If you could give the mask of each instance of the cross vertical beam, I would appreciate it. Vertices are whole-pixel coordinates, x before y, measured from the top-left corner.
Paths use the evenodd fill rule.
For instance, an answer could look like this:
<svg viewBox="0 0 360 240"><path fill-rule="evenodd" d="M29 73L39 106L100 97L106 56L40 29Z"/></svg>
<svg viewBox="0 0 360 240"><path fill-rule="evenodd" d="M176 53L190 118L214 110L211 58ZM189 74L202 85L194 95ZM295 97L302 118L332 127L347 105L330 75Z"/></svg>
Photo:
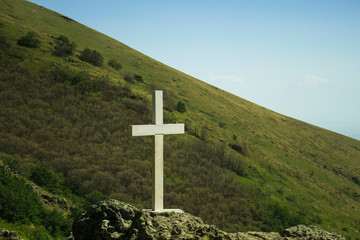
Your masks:
<svg viewBox="0 0 360 240"><path fill-rule="evenodd" d="M163 124L163 92L160 90L155 90L153 93L153 125L132 125L132 136L154 136L153 141L153 149L152 172L152 211L164 211L164 191L163 168L163 160L164 150L163 152L164 136L166 134L184 134L184 124Z"/></svg>
<svg viewBox="0 0 360 240"><path fill-rule="evenodd" d="M163 181L163 146L164 134L155 134L153 140L154 148L153 146L154 151L152 165L152 171L153 175L152 176L153 180L152 189L152 207L153 211L158 211L163 209L164 195L163 188L164 190ZM153 124L158 125L163 125L163 92L155 90L153 93L152 102L153 100Z"/></svg>

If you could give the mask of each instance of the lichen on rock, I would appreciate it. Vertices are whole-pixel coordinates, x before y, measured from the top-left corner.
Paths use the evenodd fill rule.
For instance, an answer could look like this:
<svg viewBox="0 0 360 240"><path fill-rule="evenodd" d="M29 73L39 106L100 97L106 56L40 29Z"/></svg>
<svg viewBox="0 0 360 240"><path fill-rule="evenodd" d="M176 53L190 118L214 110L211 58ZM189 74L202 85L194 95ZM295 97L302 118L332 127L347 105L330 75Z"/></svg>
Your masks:
<svg viewBox="0 0 360 240"><path fill-rule="evenodd" d="M308 240L323 240L327 239L332 240L345 240L345 238L337 234L327 232L318 227L301 225L286 229L281 233L269 232L226 233L215 226L206 224L199 218L187 213L173 212L151 212L139 210L127 203L111 199L100 202L90 207L75 220L73 224L73 235L75 240L113 240L117 239L132 240L148 240L152 239L165 240L177 239L188 240L202 239L221 240L293 240L297 239Z"/></svg>

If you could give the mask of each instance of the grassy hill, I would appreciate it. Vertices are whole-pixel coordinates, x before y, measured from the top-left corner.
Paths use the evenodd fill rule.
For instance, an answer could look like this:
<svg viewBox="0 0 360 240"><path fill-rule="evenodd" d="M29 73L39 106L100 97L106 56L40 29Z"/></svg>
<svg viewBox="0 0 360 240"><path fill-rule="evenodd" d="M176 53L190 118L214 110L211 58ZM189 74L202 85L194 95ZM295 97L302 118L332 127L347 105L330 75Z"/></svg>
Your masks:
<svg viewBox="0 0 360 240"><path fill-rule="evenodd" d="M0 0L0 119L0 152L17 162L14 169L27 178L35 166L41 165L61 175L64 180L62 185L81 198L98 191L108 196L147 208L151 207L151 137L131 137L130 125L151 123L151 89L163 89L165 93L165 123L186 122L186 132L183 136L165 136L165 207L170 208L179 208L201 217L207 222L229 231L266 230L278 231L299 223L319 225L327 230L336 232L356 240L360 234L360 141L281 115L233 95L176 70L138 52L115 40L62 15L23 0ZM77 45L72 54L59 57L55 52L61 34ZM103 63L97 66L80 59L86 47L97 52L103 57ZM32 31L40 45L34 48L18 45L18 40ZM108 64L109 59L122 65L121 69L116 69ZM187 107L185 112L177 107L180 101Z"/></svg>

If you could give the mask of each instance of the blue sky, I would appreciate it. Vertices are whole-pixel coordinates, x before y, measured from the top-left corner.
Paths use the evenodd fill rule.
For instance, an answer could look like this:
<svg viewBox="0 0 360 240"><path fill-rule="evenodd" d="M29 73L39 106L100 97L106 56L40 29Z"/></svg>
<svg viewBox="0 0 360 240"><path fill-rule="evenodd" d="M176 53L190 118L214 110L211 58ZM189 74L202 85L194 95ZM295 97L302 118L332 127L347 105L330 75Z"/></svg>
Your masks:
<svg viewBox="0 0 360 240"><path fill-rule="evenodd" d="M33 2L68 16L83 24L112 37L137 50L172 67L248 100L280 113L360 140L360 1L354 0L239 0L153 0L31 0Z"/></svg>

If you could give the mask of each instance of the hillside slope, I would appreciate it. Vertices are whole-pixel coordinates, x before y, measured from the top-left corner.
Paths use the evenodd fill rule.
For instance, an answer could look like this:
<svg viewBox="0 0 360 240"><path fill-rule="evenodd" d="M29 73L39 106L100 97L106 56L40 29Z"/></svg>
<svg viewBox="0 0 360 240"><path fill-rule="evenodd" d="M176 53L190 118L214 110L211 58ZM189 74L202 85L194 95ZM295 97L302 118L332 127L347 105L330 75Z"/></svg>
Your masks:
<svg viewBox="0 0 360 240"><path fill-rule="evenodd" d="M165 122L186 122L186 134L181 136L166 136L165 141L165 205L169 208L180 208L228 231L267 230L277 231L298 224L316 224L326 229L353 238L360 235L360 142L324 129L281 115L240 98L169 67L122 44L115 40L78 23L64 16L23 0L0 0L0 48L1 72L0 101L1 107L0 152L13 155L23 164L32 163L43 165L64 175L67 184L76 194L85 195L97 190L119 200L130 202L141 207L149 207L151 196L151 137L131 138L130 124L147 124L151 122L151 89L165 89ZM55 56L54 49L61 34L77 44L74 53L67 56ZM102 66L95 66L79 59L85 48L98 51L104 59ZM34 31L40 41L39 47L33 48L17 45L18 40L29 32ZM119 71L106 63L112 59L123 66ZM177 108L179 102L185 103L185 112Z"/></svg>

